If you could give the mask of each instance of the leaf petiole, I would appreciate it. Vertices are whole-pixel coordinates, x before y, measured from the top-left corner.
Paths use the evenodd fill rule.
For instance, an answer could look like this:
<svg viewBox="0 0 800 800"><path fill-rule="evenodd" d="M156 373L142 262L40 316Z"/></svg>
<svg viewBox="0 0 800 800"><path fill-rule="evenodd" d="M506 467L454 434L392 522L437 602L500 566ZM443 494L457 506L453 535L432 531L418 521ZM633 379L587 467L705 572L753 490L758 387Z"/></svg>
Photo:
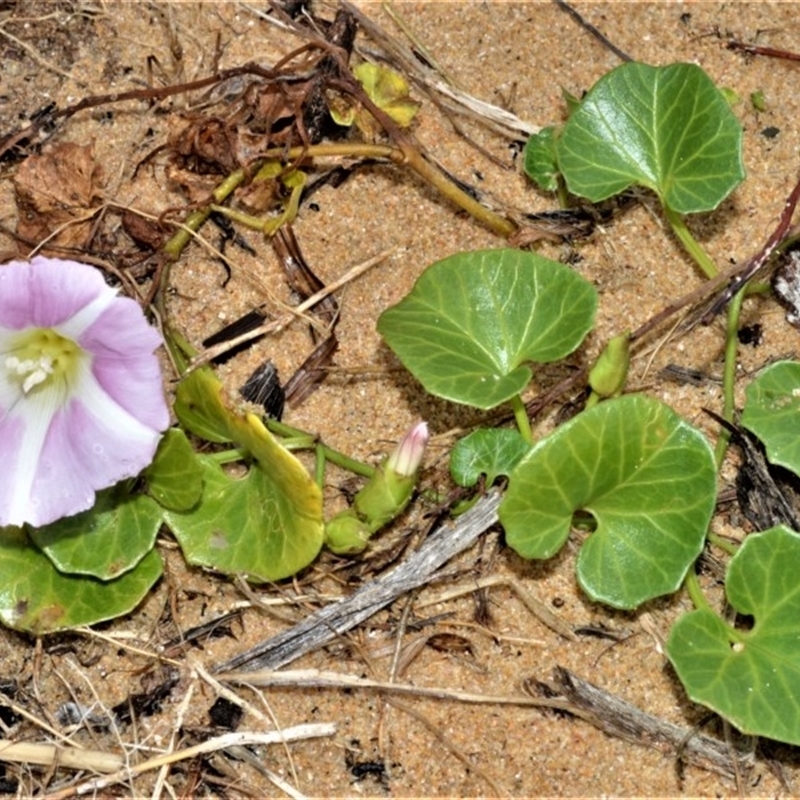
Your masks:
<svg viewBox="0 0 800 800"><path fill-rule="evenodd" d="M318 456L320 452L324 459L358 475L369 478L375 473L375 467L347 456L332 448L319 442L315 435L288 425L271 418L267 418L263 421L267 429L271 432L280 436L298 440L304 439L307 441L306 448L317 448Z"/></svg>
<svg viewBox="0 0 800 800"><path fill-rule="evenodd" d="M509 401L514 412L515 420L521 436L527 444L533 445L533 437L531 428L525 405L518 393L511 397Z"/></svg>
<svg viewBox="0 0 800 800"><path fill-rule="evenodd" d="M707 533L707 541L732 556L738 552L739 546L710 531Z"/></svg>
<svg viewBox="0 0 800 800"><path fill-rule="evenodd" d="M722 418L729 422L733 422L734 408L734 394L736 379L736 367L738 348L738 332L740 315L743 301L747 291L747 285L735 295L730 304L728 310L726 330L725 357L723 375L723 403ZM721 467L727 448L731 432L726 428L722 428L715 449L715 458L717 469Z"/></svg>
<svg viewBox="0 0 800 800"><path fill-rule="evenodd" d="M709 603L701 589L693 565L687 573L684 584L696 609L703 609L708 611L714 613Z"/></svg>
<svg viewBox="0 0 800 800"><path fill-rule="evenodd" d="M706 277L710 279L715 277L718 271L712 260L691 233L686 225L684 217L664 204L663 207L669 223L677 238L702 270Z"/></svg>

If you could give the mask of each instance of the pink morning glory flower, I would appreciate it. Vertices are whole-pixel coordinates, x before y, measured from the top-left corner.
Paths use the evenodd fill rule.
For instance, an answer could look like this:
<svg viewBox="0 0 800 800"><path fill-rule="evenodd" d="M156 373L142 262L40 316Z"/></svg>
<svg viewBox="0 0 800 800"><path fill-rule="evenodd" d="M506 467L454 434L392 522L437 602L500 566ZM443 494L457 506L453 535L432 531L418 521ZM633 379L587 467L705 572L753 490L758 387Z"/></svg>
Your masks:
<svg viewBox="0 0 800 800"><path fill-rule="evenodd" d="M92 507L96 491L137 474L152 461L161 433L170 424L158 361L154 353L161 343L160 334L148 324L136 301L118 296L95 267L71 261L36 257L31 262L15 261L0 266L0 526L29 524L38 527Z"/></svg>

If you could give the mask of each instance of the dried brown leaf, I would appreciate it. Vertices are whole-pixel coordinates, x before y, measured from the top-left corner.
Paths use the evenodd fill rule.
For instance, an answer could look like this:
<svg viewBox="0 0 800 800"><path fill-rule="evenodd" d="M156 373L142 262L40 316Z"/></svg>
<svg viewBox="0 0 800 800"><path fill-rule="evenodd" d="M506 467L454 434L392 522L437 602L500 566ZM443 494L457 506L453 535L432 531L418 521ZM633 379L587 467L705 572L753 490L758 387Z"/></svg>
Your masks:
<svg viewBox="0 0 800 800"><path fill-rule="evenodd" d="M13 179L18 210L17 233L24 242L39 243L46 239L56 230L63 228L50 242L64 247L82 248L87 245L92 229L92 221L86 217L102 203L102 168L95 160L92 145L83 146L72 143L61 143L42 155L31 156L23 161Z"/></svg>

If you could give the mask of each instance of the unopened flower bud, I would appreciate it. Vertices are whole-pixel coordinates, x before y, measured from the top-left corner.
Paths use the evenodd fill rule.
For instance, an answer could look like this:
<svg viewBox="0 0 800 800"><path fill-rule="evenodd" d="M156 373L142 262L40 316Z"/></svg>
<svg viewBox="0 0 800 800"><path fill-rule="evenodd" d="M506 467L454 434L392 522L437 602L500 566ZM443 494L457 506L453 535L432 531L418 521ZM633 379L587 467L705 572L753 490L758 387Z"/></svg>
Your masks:
<svg viewBox="0 0 800 800"><path fill-rule="evenodd" d="M351 508L338 514L328 521L325 526L325 543L332 552L338 555L350 555L362 552L365 549L371 533L364 521L361 520L355 510Z"/></svg>
<svg viewBox="0 0 800 800"><path fill-rule="evenodd" d="M402 477L411 477L415 474L421 463L429 437L427 423L423 421L416 424L407 434L388 458L385 466Z"/></svg>
<svg viewBox="0 0 800 800"><path fill-rule="evenodd" d="M593 393L591 403L587 403L587 407L596 403L599 399L619 396L626 383L630 359L630 333L625 333L611 339L603 350L589 373L588 381Z"/></svg>
<svg viewBox="0 0 800 800"><path fill-rule="evenodd" d="M422 422L413 427L391 454L379 467L365 485L355 496L352 508L329 521L326 526L326 543L331 550L338 553L348 553L359 552L365 548L368 538L398 516L404 509L412 496L416 481L416 474L423 457L429 436L426 422Z"/></svg>

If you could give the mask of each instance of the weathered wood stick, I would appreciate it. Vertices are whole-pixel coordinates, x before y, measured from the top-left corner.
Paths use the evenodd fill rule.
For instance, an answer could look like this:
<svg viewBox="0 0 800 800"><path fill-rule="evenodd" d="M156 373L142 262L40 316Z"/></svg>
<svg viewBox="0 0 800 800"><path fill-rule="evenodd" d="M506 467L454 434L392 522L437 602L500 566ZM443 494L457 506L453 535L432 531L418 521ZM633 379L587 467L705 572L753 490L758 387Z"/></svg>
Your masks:
<svg viewBox="0 0 800 800"><path fill-rule="evenodd" d="M393 570L366 584L350 596L337 603L329 605L308 616L295 626L268 639L214 668L214 672L228 672L240 669L252 670L275 669L325 645L343 633L350 630L410 590L423 586L438 569L455 556L469 548L481 534L497 522L497 510L502 495L497 488L479 500L474 506L455 521L444 523L431 534L418 551Z"/></svg>

